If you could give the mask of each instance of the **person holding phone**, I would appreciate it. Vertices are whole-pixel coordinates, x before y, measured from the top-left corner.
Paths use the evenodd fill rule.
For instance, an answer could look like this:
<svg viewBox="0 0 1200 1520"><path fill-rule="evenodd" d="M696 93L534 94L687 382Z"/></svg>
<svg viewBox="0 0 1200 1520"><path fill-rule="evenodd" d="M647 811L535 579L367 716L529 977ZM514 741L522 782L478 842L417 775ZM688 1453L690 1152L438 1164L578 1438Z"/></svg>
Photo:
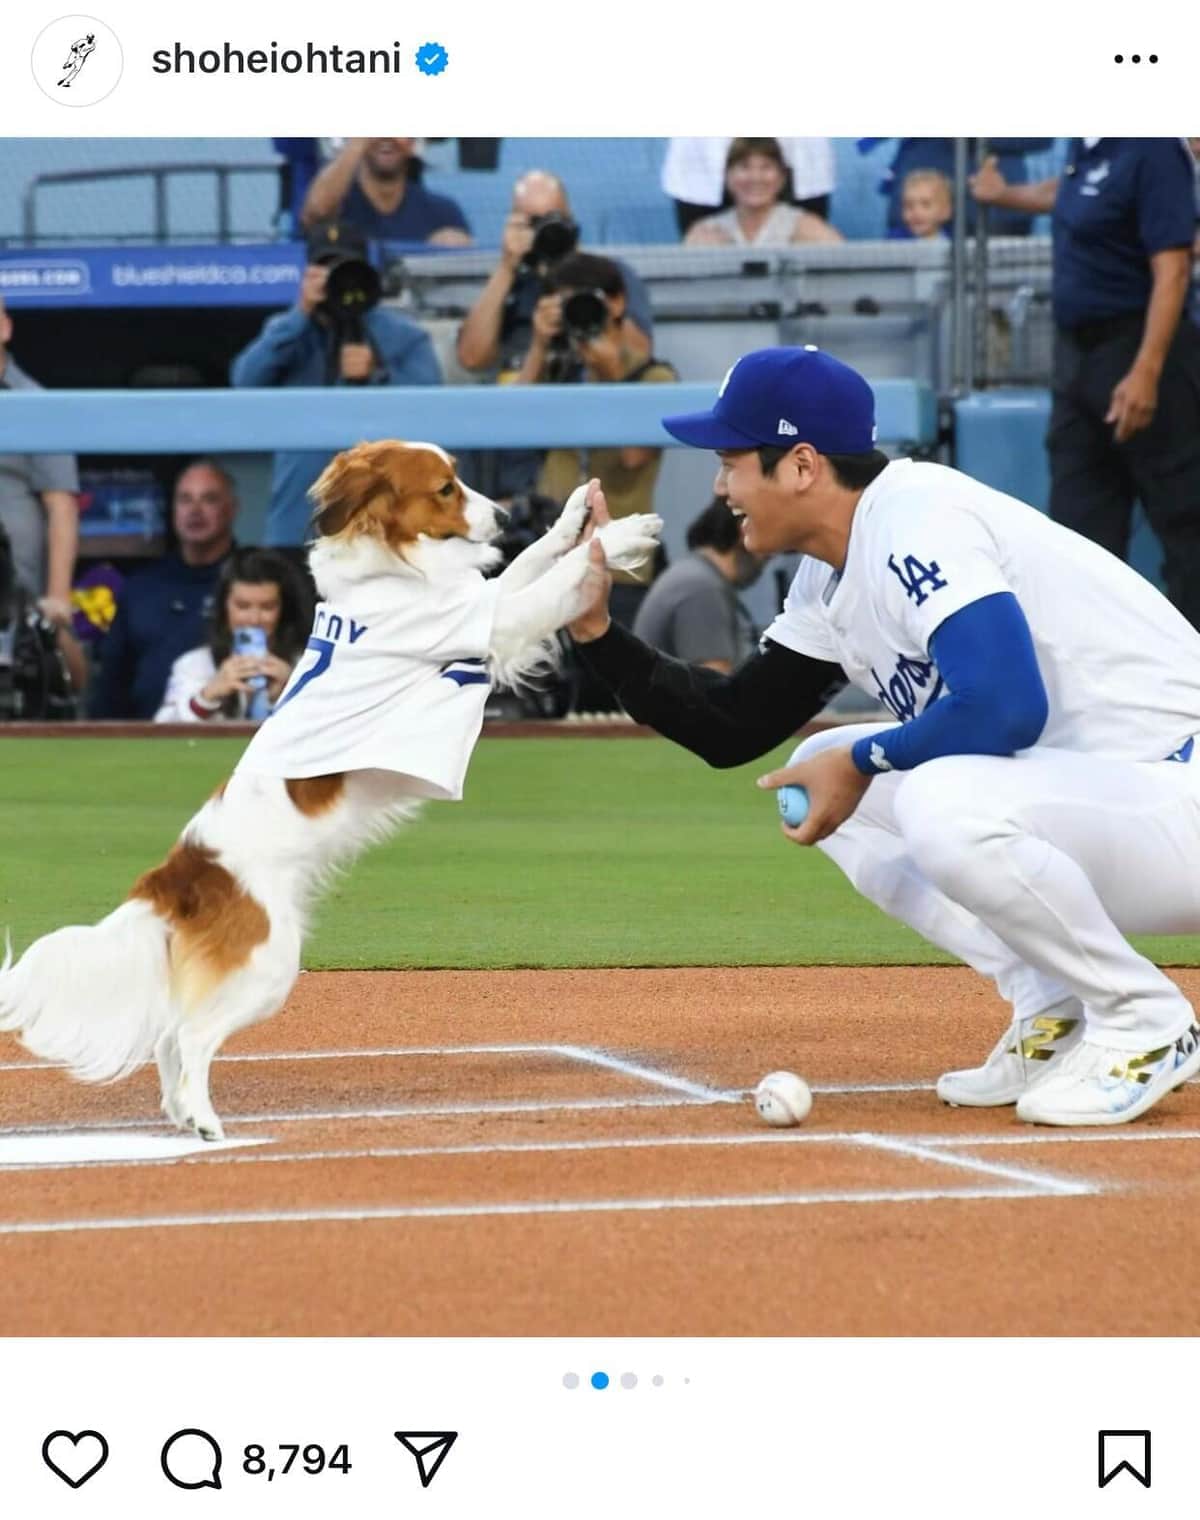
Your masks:
<svg viewBox="0 0 1200 1520"><path fill-rule="evenodd" d="M155 717L155 722L261 721L271 713L305 647L312 622L315 601L304 575L286 556L268 549L248 548L236 550L225 565L219 585L211 635L207 643L181 655L173 664L164 700Z"/></svg>

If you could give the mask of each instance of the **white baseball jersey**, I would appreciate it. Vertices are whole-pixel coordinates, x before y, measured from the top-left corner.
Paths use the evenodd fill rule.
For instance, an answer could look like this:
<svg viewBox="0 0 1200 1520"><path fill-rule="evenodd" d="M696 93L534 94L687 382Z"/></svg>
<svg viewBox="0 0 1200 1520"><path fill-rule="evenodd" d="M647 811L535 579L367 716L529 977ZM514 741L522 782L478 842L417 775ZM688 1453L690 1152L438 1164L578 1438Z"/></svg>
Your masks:
<svg viewBox="0 0 1200 1520"><path fill-rule="evenodd" d="M841 664L849 679L905 722L919 715L944 689L929 651L932 635L948 617L978 599L1002 592L1014 593L1029 624L1050 707L1040 744L1134 760L1162 760L1200 731L1200 635L1154 587L1113 556L1018 500L988 487L958 471L934 464L896 461L863 492L853 519L846 563L840 575L820 560L802 560L782 610L764 636L809 657Z"/></svg>
<svg viewBox="0 0 1200 1520"><path fill-rule="evenodd" d="M424 580L418 589L394 576L371 577L318 604L305 657L297 665L277 707L254 736L239 762L237 770L296 779L357 769L382 768L410 779L414 796L460 801L467 767L482 724L490 680L485 667L499 586L473 570L450 581Z"/></svg>

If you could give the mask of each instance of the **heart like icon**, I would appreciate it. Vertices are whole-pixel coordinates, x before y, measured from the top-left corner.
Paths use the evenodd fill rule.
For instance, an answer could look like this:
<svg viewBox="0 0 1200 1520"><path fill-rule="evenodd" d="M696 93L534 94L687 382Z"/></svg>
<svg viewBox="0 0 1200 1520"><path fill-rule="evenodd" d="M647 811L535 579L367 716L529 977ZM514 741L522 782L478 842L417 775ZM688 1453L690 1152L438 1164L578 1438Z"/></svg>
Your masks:
<svg viewBox="0 0 1200 1520"><path fill-rule="evenodd" d="M76 1433L60 1430L47 1435L42 1448L42 1456L45 1463L55 1474L73 1489L79 1489L104 1466L109 1456L108 1443L103 1435L93 1430L87 1430Z"/></svg>

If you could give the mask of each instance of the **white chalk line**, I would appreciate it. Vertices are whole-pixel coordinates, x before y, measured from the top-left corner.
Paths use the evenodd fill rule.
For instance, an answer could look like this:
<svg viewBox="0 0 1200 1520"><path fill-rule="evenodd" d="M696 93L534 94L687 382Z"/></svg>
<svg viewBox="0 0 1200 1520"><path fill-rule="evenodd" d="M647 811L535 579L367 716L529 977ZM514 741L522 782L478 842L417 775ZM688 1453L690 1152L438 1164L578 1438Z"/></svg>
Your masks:
<svg viewBox="0 0 1200 1520"><path fill-rule="evenodd" d="M1047 1195L1062 1196L1082 1196L1102 1191L1098 1185L1090 1182L1059 1177L1047 1172L1014 1167L957 1154L948 1147L927 1147L908 1138L874 1135L862 1135L858 1143L863 1148L870 1148L998 1178L1035 1188Z"/></svg>
<svg viewBox="0 0 1200 1520"><path fill-rule="evenodd" d="M360 1120L439 1116L525 1113L632 1107L662 1107L688 1103L701 1104L737 1103L743 1100L742 1092L721 1090L590 1047L552 1044L510 1045L393 1048L389 1050L311 1052L299 1059L338 1059L387 1055L546 1054L624 1076L631 1080L661 1088L673 1096L643 1095L595 1099L543 1100L513 1103L502 1100L473 1104L415 1105L347 1111L231 1115L225 1120L228 1124L318 1122L344 1119ZM0 1135L53 1134L80 1129L130 1128L145 1124L145 1119L105 1121L91 1120L68 1126L0 1126ZM227 1059L291 1059L286 1057L251 1056Z"/></svg>
<svg viewBox="0 0 1200 1520"><path fill-rule="evenodd" d="M636 1081L712 1102L734 1101L746 1095L742 1090L717 1089L676 1074L629 1060L612 1052L586 1046L546 1043L510 1044L398 1047L224 1055L215 1056L215 1062L238 1063L389 1059L411 1057L450 1057L476 1055L538 1055L551 1056L615 1073ZM43 1061L0 1063L0 1072L35 1071L60 1071L59 1067Z"/></svg>
<svg viewBox="0 0 1200 1520"><path fill-rule="evenodd" d="M863 1138L856 1134L767 1131L759 1133L723 1135L608 1138L589 1140L486 1142L441 1146L391 1146L351 1147L306 1151L256 1153L255 1159L277 1163L325 1162L335 1160L411 1159L448 1157L595 1152L681 1147L705 1147L852 1143ZM165 1164L174 1158L129 1158L125 1159L53 1163L0 1163L0 1171L64 1169L83 1167L140 1166ZM219 1164L226 1159L225 1153L215 1151L210 1155L200 1150L188 1158L204 1165Z"/></svg>
<svg viewBox="0 0 1200 1520"><path fill-rule="evenodd" d="M975 1135L956 1136L932 1135L896 1137L873 1132L769 1131L748 1133L619 1137L582 1140L481 1142L453 1145L340 1147L306 1151L256 1151L251 1154L197 1151L184 1157L103 1159L47 1163L29 1162L0 1163L0 1171L54 1170L185 1165L303 1164L336 1161L426 1159L453 1157L604 1152L683 1148L732 1148L764 1146L836 1145L889 1150L1034 1186L1046 1185L1066 1195L1092 1190L1091 1185L1042 1173L984 1163L974 1158L942 1155L937 1152L998 1145L1193 1141L1200 1140L1200 1131L1138 1133L1072 1133L1019 1136ZM269 1139L259 1139L258 1145L270 1144Z"/></svg>
<svg viewBox="0 0 1200 1520"><path fill-rule="evenodd" d="M714 1102L736 1101L752 1096L753 1088L717 1088L632 1062L593 1047L548 1043L474 1044L455 1046L386 1047L217 1055L213 1061L228 1064L282 1062L393 1059L409 1057L448 1057L472 1055L513 1055L530 1054L553 1055L607 1069L672 1090L687 1092ZM827 1096L851 1096L859 1094L918 1093L935 1091L935 1081L859 1082L810 1082L812 1093ZM0 1072L43 1072L61 1074L61 1067L42 1061L0 1063ZM1199 1077L1181 1085L1200 1085Z"/></svg>
<svg viewBox="0 0 1200 1520"><path fill-rule="evenodd" d="M234 1054L218 1054L213 1062L231 1064L273 1062L327 1061L365 1059L371 1060L411 1057L446 1057L474 1055L564 1054L566 1048L550 1043L524 1044L472 1044L455 1046L390 1047ZM0 1072L35 1071L61 1072L61 1067L43 1061L0 1062Z"/></svg>
<svg viewBox="0 0 1200 1520"><path fill-rule="evenodd" d="M417 1105L356 1109L223 1115L226 1126L344 1121L363 1121L450 1116L495 1115L651 1108L702 1107L716 1101L685 1096L655 1093L606 1098L553 1099L510 1102L500 1100L485 1103ZM83 1120L68 1124L0 1126L0 1135L73 1133L78 1130L96 1130L142 1128L155 1125L148 1115L139 1118Z"/></svg>
<svg viewBox="0 0 1200 1520"><path fill-rule="evenodd" d="M622 1199L402 1206L367 1209L305 1210L40 1221L13 1221L0 1224L0 1236L232 1226L236 1227L285 1224L359 1223L406 1220L695 1210L767 1208L981 1200L986 1201L1045 1197L1026 1188L999 1187L994 1189L966 1188L818 1192L717 1197Z"/></svg>
<svg viewBox="0 0 1200 1520"><path fill-rule="evenodd" d="M213 1064L283 1063L321 1061L399 1059L409 1057L448 1057L478 1055L554 1055L618 1072L636 1079L680 1091L692 1091L697 1095L721 1095L721 1101L748 1096L754 1089L717 1089L667 1072L628 1061L595 1047L547 1043L525 1044L478 1044L453 1046L389 1047L216 1055ZM828 1095L848 1095L860 1093L925 1092L934 1090L934 1082L849 1082L845 1083L810 1083L813 1092ZM0 1072L44 1072L61 1074L62 1068L52 1063L33 1060L0 1063Z"/></svg>
<svg viewBox="0 0 1200 1520"><path fill-rule="evenodd" d="M929 1145L982 1146L1023 1146L1045 1144L1092 1144L1109 1143L1185 1142L1200 1140L1200 1130L1133 1130L1126 1124L1098 1132L1064 1131L1039 1132L1025 1134L972 1136L963 1138L942 1136L923 1138L921 1142Z"/></svg>
<svg viewBox="0 0 1200 1520"><path fill-rule="evenodd" d="M561 1045L554 1047L556 1052L568 1058L596 1067L616 1072L632 1079L659 1086L665 1089L683 1093L707 1102L727 1102L740 1100L745 1094L740 1090L716 1089L707 1085L651 1067L630 1061L617 1055L590 1047Z"/></svg>

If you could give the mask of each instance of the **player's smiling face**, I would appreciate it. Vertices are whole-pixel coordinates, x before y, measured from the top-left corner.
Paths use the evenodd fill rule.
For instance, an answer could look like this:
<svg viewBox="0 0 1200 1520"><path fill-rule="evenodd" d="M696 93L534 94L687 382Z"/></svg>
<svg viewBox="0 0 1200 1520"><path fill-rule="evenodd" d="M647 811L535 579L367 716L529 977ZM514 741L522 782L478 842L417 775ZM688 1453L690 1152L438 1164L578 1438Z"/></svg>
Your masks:
<svg viewBox="0 0 1200 1520"><path fill-rule="evenodd" d="M718 453L719 467L713 492L725 501L739 519L744 547L755 555L765 556L797 548L797 530L803 531L803 523L798 521L797 508L804 509L804 499L793 488L795 472L790 455L780 460L772 474L764 475L757 450Z"/></svg>

